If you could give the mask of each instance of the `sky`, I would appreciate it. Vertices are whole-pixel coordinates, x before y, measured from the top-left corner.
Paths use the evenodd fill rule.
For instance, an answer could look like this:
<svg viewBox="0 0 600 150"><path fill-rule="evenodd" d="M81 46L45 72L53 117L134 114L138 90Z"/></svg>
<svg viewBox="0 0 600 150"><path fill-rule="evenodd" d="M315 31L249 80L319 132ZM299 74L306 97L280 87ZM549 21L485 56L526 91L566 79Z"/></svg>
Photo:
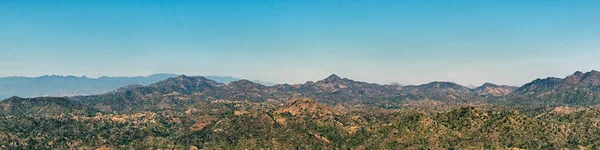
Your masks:
<svg viewBox="0 0 600 150"><path fill-rule="evenodd" d="M332 74L357 80L384 84L394 82L405 84L421 84L433 81L450 81L465 85L480 85L486 82L511 85L521 85L538 78L567 76L578 70L585 71L600 70L600 0L554 0L532 1L515 0L495 1L469 0L454 1L400 0L301 0L296 1L288 0L133 0L129 1L115 0L19 0L15 1L0 1L0 76L85 75L89 77L110 76L142 76L157 73L173 73L191 75L223 75L281 83L300 83L319 80Z"/></svg>

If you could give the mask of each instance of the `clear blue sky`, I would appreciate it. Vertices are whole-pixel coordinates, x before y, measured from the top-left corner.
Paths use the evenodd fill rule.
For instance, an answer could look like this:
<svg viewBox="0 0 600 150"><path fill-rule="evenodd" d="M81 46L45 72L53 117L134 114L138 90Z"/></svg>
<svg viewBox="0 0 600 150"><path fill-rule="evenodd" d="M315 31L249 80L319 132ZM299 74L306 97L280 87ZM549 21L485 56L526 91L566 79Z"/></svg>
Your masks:
<svg viewBox="0 0 600 150"><path fill-rule="evenodd" d="M80 0L76 1L6 0L0 2L0 76L38 76L47 74L101 76L133 76L164 72L194 75L224 75L284 83L299 83L309 80L319 80L333 73L357 80L380 83L400 82L406 84L418 84L433 81L451 81L466 85L477 85L487 82L515 85L521 85L534 79L550 76L563 77L577 71L600 70L600 0L544 0L536 1L510 0L504 1L470 0L455 1L391 0L299 0L295 1L287 0L196 0L192 1L176 0L163 1L153 0Z"/></svg>

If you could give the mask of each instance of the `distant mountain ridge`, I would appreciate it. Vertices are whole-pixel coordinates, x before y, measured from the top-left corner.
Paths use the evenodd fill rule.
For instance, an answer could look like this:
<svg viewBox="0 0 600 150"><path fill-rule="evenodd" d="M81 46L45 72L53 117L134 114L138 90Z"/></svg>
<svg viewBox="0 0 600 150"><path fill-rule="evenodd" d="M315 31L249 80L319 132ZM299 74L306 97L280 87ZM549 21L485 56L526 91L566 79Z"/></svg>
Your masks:
<svg viewBox="0 0 600 150"><path fill-rule="evenodd" d="M353 105L364 105L392 107L402 107L403 102L428 101L435 101L447 103L522 103L540 105L591 105L600 104L600 73L595 71L585 73L577 72L565 78L555 78L537 79L521 87L517 87L487 83L473 89L455 83L438 81L425 84L404 86L396 85L383 85L356 81L333 74L326 78L315 82L309 81L303 84L281 84L270 86L263 85L247 80L239 80L225 84L200 76L188 76L182 75L144 86L138 85L126 86L104 94L87 96L75 96L70 99L103 111L127 111L173 109L183 109L187 106L200 103L208 103L221 100L232 101L243 101L258 102L275 101L282 103L292 99L303 98L310 98L327 104L338 103Z"/></svg>
<svg viewBox="0 0 600 150"><path fill-rule="evenodd" d="M84 76L81 77L71 76L47 75L38 77L4 77L0 78L0 99L4 99L12 96L27 97L56 96L56 97L65 96L90 95L105 93L123 87L133 85L149 85L172 77L176 77L179 75L162 73L144 77L140 76L136 77L110 77L104 76L97 78L88 78ZM237 81L242 79L226 76L206 76L206 78L222 83L227 84L233 81ZM255 80L253 81L265 85L274 85L273 83Z"/></svg>
<svg viewBox="0 0 600 150"><path fill-rule="evenodd" d="M308 97L324 103L339 103L380 105L379 103L389 100L399 101L410 100L435 100L453 102L481 101L485 93L480 94L466 87L450 82L435 82L414 86L382 85L351 80L333 74L326 78L315 82L309 81L303 84L281 84L270 86L263 85L247 80L241 80L224 84L199 76L188 76L182 75L175 77L146 86L128 86L106 94L87 96L77 96L72 99L104 111L150 110L180 108L199 102L208 102L220 100L263 102L271 100L283 102L293 99ZM505 86L493 86L498 89ZM490 86L493 84L487 84L483 86Z"/></svg>

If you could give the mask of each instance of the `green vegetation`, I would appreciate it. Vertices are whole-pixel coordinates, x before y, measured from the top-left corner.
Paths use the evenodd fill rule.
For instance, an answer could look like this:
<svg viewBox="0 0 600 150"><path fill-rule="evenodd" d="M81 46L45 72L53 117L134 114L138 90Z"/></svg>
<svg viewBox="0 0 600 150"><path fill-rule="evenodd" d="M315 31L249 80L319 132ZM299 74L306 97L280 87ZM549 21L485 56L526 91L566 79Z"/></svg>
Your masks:
<svg viewBox="0 0 600 150"><path fill-rule="evenodd" d="M596 149L600 141L600 109L596 107L561 107L543 108L491 107L483 106L454 108L448 111L434 111L410 108L396 110L373 108L348 108L336 109L311 100L304 99L290 102L283 106L275 106L264 103L225 101L191 107L184 111L172 111L168 110L157 112L142 111L133 113L97 113L88 115L69 113L16 115L3 115L0 119L0 149L22 148L27 149L93 149L100 148L113 149L146 148L161 149L188 149L192 147L203 149L257 149L264 148L293 149L297 148L308 149L415 149L422 148L445 149L449 148L462 149L486 149L525 148L529 149L588 148Z"/></svg>

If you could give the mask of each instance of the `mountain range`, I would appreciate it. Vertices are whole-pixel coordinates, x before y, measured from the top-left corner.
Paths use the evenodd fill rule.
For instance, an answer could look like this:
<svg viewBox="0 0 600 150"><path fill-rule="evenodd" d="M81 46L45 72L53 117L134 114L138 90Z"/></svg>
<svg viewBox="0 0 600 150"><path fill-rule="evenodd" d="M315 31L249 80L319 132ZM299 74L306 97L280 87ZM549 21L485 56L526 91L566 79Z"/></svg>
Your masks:
<svg viewBox="0 0 600 150"><path fill-rule="evenodd" d="M324 79L315 82L309 81L303 84L288 85L290 84L265 85L247 80L227 77L208 77L165 74L158 74L147 77L119 78L102 77L97 79L81 78L70 76L65 77L57 76L46 76L38 78L32 78L18 82L9 82L13 85L31 80L41 80L46 82L28 82L32 83L47 83L36 86L30 85L21 87L28 87L34 89L48 89L51 85L56 85L55 90L64 90L64 88L76 88L80 85L89 82L101 85L87 85L82 91L92 91L88 89L107 89L111 86L117 86L117 83L135 82L143 84L162 78L168 79L147 85L128 85L106 93L87 96L74 96L69 98L84 103L101 110L122 110L175 108L200 101L229 100L260 102L271 100L284 102L290 99L305 97L313 98L319 102L332 103L383 105L398 107L404 103L412 101L430 100L455 103L473 102L548 105L592 105L600 103L600 73L594 70L586 73L577 71L572 75L562 78L551 77L544 79L537 79L520 87L517 87L487 83L473 89L451 82L442 82L438 81L420 85L382 85L357 81L340 77L334 74ZM19 86L6 86L8 81L5 77L3 90L9 89L18 92ZM219 81L212 80L211 78L219 79ZM72 91L76 93L84 93L77 91Z"/></svg>
<svg viewBox="0 0 600 150"><path fill-rule="evenodd" d="M596 70L586 73L578 72L563 79L557 78L537 79L521 87L517 87L487 83L473 89L450 82L432 82L427 84L403 86L397 85L382 85L357 81L340 77L334 74L324 79L315 82L309 81L303 84L281 84L268 86L245 80L240 80L224 84L204 77L196 76L195 77L182 75L164 80L147 86L127 86L104 94L87 96L76 96L69 98L71 99L104 111L129 111L167 109L178 109L200 102L209 102L219 100L245 101L256 102L277 101L283 103L290 99L308 97L324 103L333 104L340 103L352 105L366 105L375 106L398 107L410 102L427 100L448 103L488 103L546 105L594 105L600 103L600 91L599 84L600 75Z"/></svg>
<svg viewBox="0 0 600 150"><path fill-rule="evenodd" d="M37 77L4 77L0 78L0 99L4 99L11 96L30 97L51 96L55 96L59 97L64 96L91 95L105 93L124 86L131 85L147 85L173 77L179 76L175 74L163 74L155 74L144 77L109 77L105 76L97 78L93 78L70 76L49 75ZM233 81L237 81L242 79L226 76L206 76L206 78L222 83L226 84ZM254 80L255 82L266 85L273 85L273 83Z"/></svg>
<svg viewBox="0 0 600 150"><path fill-rule="evenodd" d="M564 78L557 78L551 77L543 79L537 79L522 86L510 94L510 97L517 99L525 103L531 104L534 103L557 104L574 104L593 105L599 103L600 95L600 72L594 70L586 73L578 71L571 75Z"/></svg>
<svg viewBox="0 0 600 150"><path fill-rule="evenodd" d="M301 84L280 84L268 86L244 79L230 82L226 84L205 77L180 75L147 85L128 85L102 94L83 96L23 98L14 96L0 102L0 149L259 149L263 148L284 149L509 149L598 149L600 144L600 114L600 73L596 71L578 72L564 78L553 78L537 79L520 87L486 83L472 89L455 83L438 81L420 85L382 85L357 81L333 75L315 82L311 81Z"/></svg>

